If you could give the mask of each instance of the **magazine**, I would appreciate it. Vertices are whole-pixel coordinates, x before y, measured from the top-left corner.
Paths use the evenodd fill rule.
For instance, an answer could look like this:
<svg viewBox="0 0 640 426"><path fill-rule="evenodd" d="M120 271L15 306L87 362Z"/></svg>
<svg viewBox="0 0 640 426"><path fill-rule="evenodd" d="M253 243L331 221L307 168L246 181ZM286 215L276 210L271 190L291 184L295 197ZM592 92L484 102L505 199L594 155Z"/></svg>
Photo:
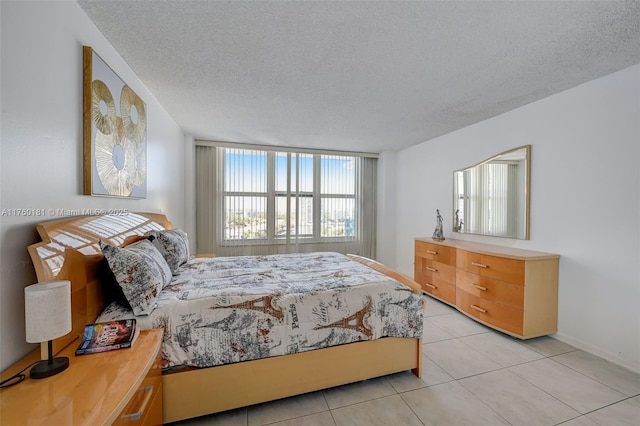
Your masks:
<svg viewBox="0 0 640 426"><path fill-rule="evenodd" d="M131 347L135 342L140 332L135 319L128 319L124 320L119 320L90 324L85 325L83 338L75 353L77 355L96 353Z"/></svg>

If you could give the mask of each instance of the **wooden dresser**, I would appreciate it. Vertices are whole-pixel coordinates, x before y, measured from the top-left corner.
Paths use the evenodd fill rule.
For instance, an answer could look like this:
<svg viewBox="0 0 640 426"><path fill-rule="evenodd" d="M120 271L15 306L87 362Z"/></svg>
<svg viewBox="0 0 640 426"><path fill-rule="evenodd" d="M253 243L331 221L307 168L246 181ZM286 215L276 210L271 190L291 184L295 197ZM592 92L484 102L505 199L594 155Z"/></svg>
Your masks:
<svg viewBox="0 0 640 426"><path fill-rule="evenodd" d="M559 255L458 240L435 241L430 238L415 238L415 263L414 278L426 293L454 307L474 319L495 329L519 338L527 339L557 332L557 312Z"/></svg>
<svg viewBox="0 0 640 426"><path fill-rule="evenodd" d="M74 355L79 340L73 342L58 355L69 357L70 364L68 369L54 376L36 380L29 378L29 370L25 371L26 378L23 382L0 391L0 417L3 425L157 425L162 424L163 407L162 402L161 350L162 330L143 331L132 348L79 356ZM37 349L0 375L4 380L40 358L40 350Z"/></svg>

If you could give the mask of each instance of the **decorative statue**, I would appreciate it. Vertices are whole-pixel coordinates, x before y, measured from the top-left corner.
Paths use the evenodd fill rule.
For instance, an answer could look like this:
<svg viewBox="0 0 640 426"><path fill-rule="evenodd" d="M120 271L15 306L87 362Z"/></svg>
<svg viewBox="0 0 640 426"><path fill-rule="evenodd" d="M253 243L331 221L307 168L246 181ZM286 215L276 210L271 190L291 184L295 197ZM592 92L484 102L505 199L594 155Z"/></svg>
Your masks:
<svg viewBox="0 0 640 426"><path fill-rule="evenodd" d="M455 220L454 231L458 232L462 232L463 222L459 217L459 209L457 209L455 213Z"/></svg>
<svg viewBox="0 0 640 426"><path fill-rule="evenodd" d="M440 241L444 241L445 239L443 232L443 219L441 215L440 214L439 209L437 209L437 225L432 236L433 240Z"/></svg>

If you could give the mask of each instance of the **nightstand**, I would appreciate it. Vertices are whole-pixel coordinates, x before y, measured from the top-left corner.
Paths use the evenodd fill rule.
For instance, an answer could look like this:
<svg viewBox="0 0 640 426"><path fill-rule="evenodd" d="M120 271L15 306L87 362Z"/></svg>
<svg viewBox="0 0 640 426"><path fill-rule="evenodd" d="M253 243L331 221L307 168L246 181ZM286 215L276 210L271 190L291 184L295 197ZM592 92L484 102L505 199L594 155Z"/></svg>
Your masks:
<svg viewBox="0 0 640 426"><path fill-rule="evenodd" d="M79 356L73 355L80 340L75 340L58 355L69 357L70 364L68 369L54 376L36 380L30 378L27 369L25 381L12 387L0 390L0 417L2 424L13 425L27 424L76 425L109 425L114 424L157 425L162 423L162 401L161 352L162 330L148 330L142 332L132 348ZM38 349L2 373L0 377L4 380L40 358L40 349Z"/></svg>

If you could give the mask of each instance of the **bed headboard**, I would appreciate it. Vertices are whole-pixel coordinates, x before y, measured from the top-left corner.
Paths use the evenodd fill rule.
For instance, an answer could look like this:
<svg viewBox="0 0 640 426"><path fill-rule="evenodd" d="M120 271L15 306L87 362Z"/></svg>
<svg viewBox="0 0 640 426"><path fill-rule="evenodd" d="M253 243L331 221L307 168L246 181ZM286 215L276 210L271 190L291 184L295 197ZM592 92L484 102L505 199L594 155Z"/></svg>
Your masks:
<svg viewBox="0 0 640 426"><path fill-rule="evenodd" d="M54 353L58 352L83 333L84 325L95 321L106 305L98 272L103 256L99 247L100 240L110 245L120 246L128 236L141 235L150 230L172 229L172 224L163 214L151 213L129 213L120 215L76 216L41 223L35 226L42 242L30 245L28 250L34 265L38 282L45 282L53 280L71 280L72 316L72 332L54 341ZM42 346L43 360L47 355L46 342Z"/></svg>

